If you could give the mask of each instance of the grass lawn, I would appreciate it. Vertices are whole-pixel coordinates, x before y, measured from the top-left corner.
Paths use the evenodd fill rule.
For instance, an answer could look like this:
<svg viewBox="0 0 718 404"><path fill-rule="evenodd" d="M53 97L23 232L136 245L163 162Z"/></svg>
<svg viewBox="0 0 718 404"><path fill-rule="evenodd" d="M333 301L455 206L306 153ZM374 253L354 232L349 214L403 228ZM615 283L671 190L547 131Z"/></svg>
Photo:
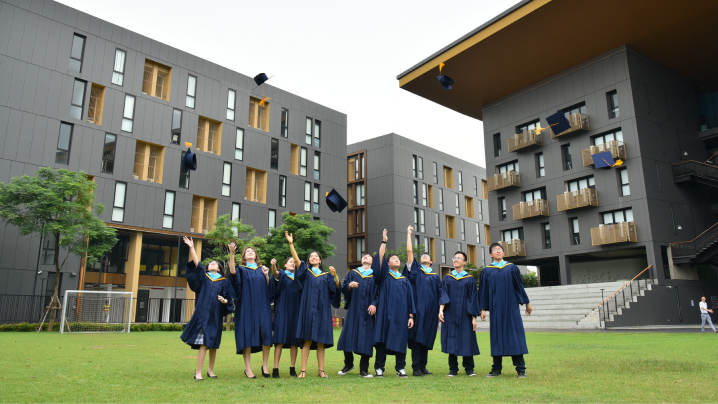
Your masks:
<svg viewBox="0 0 718 404"><path fill-rule="evenodd" d="M288 377L289 351L285 349L280 366L281 380L261 378L261 354L253 354L253 370L260 378L253 380L244 378L242 357L235 355L233 332L225 332L215 369L220 378L197 383L192 378L197 354L179 340L180 332L138 332L127 334L106 334L0 333L0 369L0 402L197 402L212 403L235 402L374 402L529 402L717 402L718 398L715 387L718 367L718 335L710 333L528 333L527 337L530 354L526 356L528 379L517 379L509 358L504 358L504 374L492 380L484 377L491 365L488 332L478 333L478 341L482 355L476 358L477 377L444 377L448 370L447 355L440 353L440 337L429 357L429 368L435 375L421 378L398 379L393 371L394 358L389 355L385 379L363 379L358 376L358 368L343 378L335 373L343 366L343 355L333 348L328 350L325 368L330 379L318 379L315 355L310 358L307 379L299 380Z"/></svg>

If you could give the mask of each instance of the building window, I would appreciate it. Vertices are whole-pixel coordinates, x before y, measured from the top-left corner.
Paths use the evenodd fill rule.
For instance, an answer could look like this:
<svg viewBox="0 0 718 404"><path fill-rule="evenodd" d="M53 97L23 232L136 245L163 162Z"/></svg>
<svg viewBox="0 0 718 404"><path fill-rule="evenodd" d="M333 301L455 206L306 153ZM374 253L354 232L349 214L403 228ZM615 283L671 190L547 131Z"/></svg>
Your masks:
<svg viewBox="0 0 718 404"><path fill-rule="evenodd" d="M200 116L198 122L197 142L196 149L199 151L204 151L218 155L221 155L221 146L222 124L219 122Z"/></svg>
<svg viewBox="0 0 718 404"><path fill-rule="evenodd" d="M227 115L226 113L227 119L227 120L232 121L236 120L235 119L236 96L236 91L231 89L228 90Z"/></svg>
<svg viewBox="0 0 718 404"><path fill-rule="evenodd" d="M478 197L478 181L476 176L473 176L473 195L477 197Z"/></svg>
<svg viewBox="0 0 718 404"><path fill-rule="evenodd" d="M276 210L273 209L269 209L268 216L268 228L276 228Z"/></svg>
<svg viewBox="0 0 718 404"><path fill-rule="evenodd" d="M443 167L444 183L445 187L452 189L454 188L453 179L453 169L449 167L445 166Z"/></svg>
<svg viewBox="0 0 718 404"><path fill-rule="evenodd" d="M265 204L266 200L267 172L247 167L246 170L245 195L245 200L257 202Z"/></svg>
<svg viewBox="0 0 718 404"><path fill-rule="evenodd" d="M542 226L543 235L544 243L544 249L551 249L551 243L550 224L548 223L543 223Z"/></svg>
<svg viewBox="0 0 718 404"><path fill-rule="evenodd" d="M439 188L439 194L438 192L439 198L439 209L440 211L444 211L444 202L443 193L443 189Z"/></svg>
<svg viewBox="0 0 718 404"><path fill-rule="evenodd" d="M480 200L476 206L478 207L477 212L478 219L479 221L483 221L483 205L481 201Z"/></svg>
<svg viewBox="0 0 718 404"><path fill-rule="evenodd" d="M53 234L49 233L44 235L43 242L42 261L42 265L55 265L55 251L56 247L55 238Z"/></svg>
<svg viewBox="0 0 718 404"><path fill-rule="evenodd" d="M123 86L124 76L124 72L126 56L126 52L120 49L116 49L115 58L113 69L112 83L119 86Z"/></svg>
<svg viewBox="0 0 718 404"><path fill-rule="evenodd" d="M621 186L621 196L629 196L630 194L629 178L628 175L627 168L623 168L618 170L619 178Z"/></svg>
<svg viewBox="0 0 718 404"><path fill-rule="evenodd" d="M414 248L415 248L420 245L420 237L419 235L415 235L414 238ZM417 250L418 252L418 247Z"/></svg>
<svg viewBox="0 0 718 404"><path fill-rule="evenodd" d="M56 163L58 164L69 165L69 157L73 131L73 125L61 121L56 153Z"/></svg>
<svg viewBox="0 0 718 404"><path fill-rule="evenodd" d="M359 155L350 156L348 159L348 181L354 181L359 180L364 178L364 154L357 154Z"/></svg>
<svg viewBox="0 0 718 404"><path fill-rule="evenodd" d="M476 239L476 243L479 244L480 244L480 225L477 221L475 224Z"/></svg>
<svg viewBox="0 0 718 404"><path fill-rule="evenodd" d="M163 223L163 228L173 228L173 220L175 204L175 191L166 191L165 198L164 210Z"/></svg>
<svg viewBox="0 0 718 404"><path fill-rule="evenodd" d="M634 218L632 208L627 208L623 209L610 212L603 213L602 216L603 220L603 224L607 225L608 224L613 224L623 222L633 222Z"/></svg>
<svg viewBox="0 0 718 404"><path fill-rule="evenodd" d="M171 144L179 144L181 136L182 116L182 110L174 109L172 117L171 134Z"/></svg>
<svg viewBox="0 0 718 404"><path fill-rule="evenodd" d="M184 189L188 189L189 187L189 180L190 182L189 171L186 167L184 162L184 158L186 153L186 151L182 151L181 156L180 172L179 187Z"/></svg>
<svg viewBox="0 0 718 404"><path fill-rule="evenodd" d="M314 179L316 180L320 180L320 153L316 151L315 150L314 157Z"/></svg>
<svg viewBox="0 0 718 404"><path fill-rule="evenodd" d="M318 184L314 184L313 189L313 213L319 213L320 203L320 185Z"/></svg>
<svg viewBox="0 0 718 404"><path fill-rule="evenodd" d="M502 149L501 144L500 133L498 133L493 135L494 156L498 158L501 154Z"/></svg>
<svg viewBox="0 0 718 404"><path fill-rule="evenodd" d="M623 141L622 131L623 130L619 129L608 133L592 137L592 143L597 146L612 141Z"/></svg>
<svg viewBox="0 0 718 404"><path fill-rule="evenodd" d="M463 192L463 176L461 171L458 171L458 184L459 192Z"/></svg>
<svg viewBox="0 0 718 404"><path fill-rule="evenodd" d="M435 184L438 184L438 167L437 162L433 162L433 179Z"/></svg>
<svg viewBox="0 0 718 404"><path fill-rule="evenodd" d="M413 181L412 189L413 193L413 204L417 205L419 204L418 193L418 183L417 181Z"/></svg>
<svg viewBox="0 0 718 404"><path fill-rule="evenodd" d="M412 157L412 165L413 177L417 178L418 177L417 170L417 157L418 156L414 155Z"/></svg>
<svg viewBox="0 0 718 404"><path fill-rule="evenodd" d="M419 232L419 208L414 208L414 225L415 231Z"/></svg>
<svg viewBox="0 0 718 404"><path fill-rule="evenodd" d="M568 192L579 191L577 190L588 188L595 188L595 181L593 176L583 178L565 182L565 191Z"/></svg>
<svg viewBox="0 0 718 404"><path fill-rule="evenodd" d="M153 61L145 59L142 93L167 101L169 101L171 85L171 68Z"/></svg>
<svg viewBox="0 0 718 404"><path fill-rule="evenodd" d="M441 261L442 263L446 263L446 249L445 240L440 240L441 250Z"/></svg>
<svg viewBox="0 0 718 404"><path fill-rule="evenodd" d="M464 197L465 203L465 215L469 218L473 218L475 217L474 212L474 202L472 197L466 196Z"/></svg>
<svg viewBox="0 0 718 404"><path fill-rule="evenodd" d="M98 125L102 125L102 120L104 103L105 95L105 87L93 83L91 86L90 101L88 108L87 122L92 123Z"/></svg>
<svg viewBox="0 0 718 404"><path fill-rule="evenodd" d="M310 145L312 144L312 119L308 117L306 119L305 144Z"/></svg>
<svg viewBox="0 0 718 404"><path fill-rule="evenodd" d="M536 120L530 122L516 127L516 134L519 134L533 130L539 127L540 127L540 119L536 119Z"/></svg>
<svg viewBox="0 0 718 404"><path fill-rule="evenodd" d="M278 139L273 138L271 139L270 152L270 168L275 170L278 169L279 153L279 143Z"/></svg>
<svg viewBox="0 0 718 404"><path fill-rule="evenodd" d="M306 177L307 175L307 149L303 146L300 151L300 175Z"/></svg>
<svg viewBox="0 0 718 404"><path fill-rule="evenodd" d="M113 203L113 207L112 216L111 220L115 222L124 222L124 210L125 206L126 192L127 184L123 182L116 182L115 193Z"/></svg>
<svg viewBox="0 0 718 404"><path fill-rule="evenodd" d="M164 147L148 143L137 141L136 146L133 174L134 179L158 183L162 183L164 152L165 152Z"/></svg>
<svg viewBox="0 0 718 404"><path fill-rule="evenodd" d="M127 132L133 132L133 126L135 103L135 97L126 93L125 102L123 112L123 118L121 128L122 131Z"/></svg>
<svg viewBox="0 0 718 404"><path fill-rule="evenodd" d="M426 231L425 226L425 209L424 211L423 209L419 211L419 231L423 233L427 232Z"/></svg>
<svg viewBox="0 0 718 404"><path fill-rule="evenodd" d="M115 156L116 142L116 135L105 133L105 139L103 149L101 168L101 172L111 174L113 173Z"/></svg>
<svg viewBox="0 0 718 404"><path fill-rule="evenodd" d="M304 211L309 212L311 211L311 191L312 191L310 182L305 182L304 193Z"/></svg>
<svg viewBox="0 0 718 404"><path fill-rule="evenodd" d="M523 240L523 228L515 228L517 229L513 229L503 230L501 233L502 237L502 241L521 240Z"/></svg>
<svg viewBox="0 0 718 404"><path fill-rule="evenodd" d="M509 162L502 165L496 166L496 173L499 174L503 174L510 171L514 171L518 173L519 171L519 167L517 159L516 161Z"/></svg>
<svg viewBox="0 0 718 404"><path fill-rule="evenodd" d="M82 120L85 92L86 86L86 82L75 78L71 102L70 117L78 120Z"/></svg>
<svg viewBox="0 0 718 404"><path fill-rule="evenodd" d="M218 200L194 195L192 202L191 225L190 232L206 233L211 230L216 219L216 211L217 201Z"/></svg>
<svg viewBox="0 0 718 404"><path fill-rule="evenodd" d="M466 220L462 219L460 221L460 230L461 240L464 241L466 240L466 234L465 236L466 231L465 226L465 221Z"/></svg>
<svg viewBox="0 0 718 404"><path fill-rule="evenodd" d="M608 114L610 119L616 118L620 116L619 108L619 104L616 90L612 90L605 95L607 96Z"/></svg>
<svg viewBox="0 0 718 404"><path fill-rule="evenodd" d="M426 207L428 204L428 188L427 184L423 184L422 182L422 206Z"/></svg>
<svg viewBox="0 0 718 404"><path fill-rule="evenodd" d="M188 79L186 99L186 106L193 109L195 108L196 94L197 78L192 75L188 75Z"/></svg>
<svg viewBox="0 0 718 404"><path fill-rule="evenodd" d="M86 38L83 36L78 34L74 34L73 39L70 58L69 63L69 70L79 73L82 72L82 66L84 55L85 42Z"/></svg>
<svg viewBox="0 0 718 404"><path fill-rule="evenodd" d="M576 105L563 109L564 114L566 118L570 117L570 116L578 113L585 114L586 114L586 108L585 103L581 103Z"/></svg>
<svg viewBox="0 0 718 404"><path fill-rule="evenodd" d="M417 170L418 178L422 180L424 179L423 168L423 159L422 157L418 157L417 160Z"/></svg>
<svg viewBox="0 0 718 404"><path fill-rule="evenodd" d="M456 224L455 217L447 215L446 216L446 235L447 237L452 239L456 239L456 234L455 236L456 228Z"/></svg>
<svg viewBox="0 0 718 404"><path fill-rule="evenodd" d="M321 122L315 119L314 124L314 147L321 147Z"/></svg>
<svg viewBox="0 0 718 404"><path fill-rule="evenodd" d="M435 213L435 234L436 236L440 236L440 218L439 213Z"/></svg>
<svg viewBox="0 0 718 404"><path fill-rule="evenodd" d="M572 168L572 160L571 155L570 144L565 144L561 146L562 166L564 171L573 169Z"/></svg>
<svg viewBox="0 0 718 404"><path fill-rule="evenodd" d="M364 233L364 209L358 209L348 212L349 221L348 219L348 230L350 235Z"/></svg>
<svg viewBox="0 0 718 404"><path fill-rule="evenodd" d="M523 198L525 202L530 202L536 200L541 200L539 199L547 200L546 187L541 188L529 191L523 193Z"/></svg>
<svg viewBox="0 0 718 404"><path fill-rule="evenodd" d="M226 161L223 166L222 190L222 196L226 196L229 197L231 192L231 182L232 164Z"/></svg>
<svg viewBox="0 0 718 404"><path fill-rule="evenodd" d="M540 178L545 176L545 167L543 151L535 154L537 178Z"/></svg>
<svg viewBox="0 0 718 404"><path fill-rule="evenodd" d="M456 194L455 195L455 212L457 216L460 215L460 197L458 193Z"/></svg>
<svg viewBox="0 0 718 404"><path fill-rule="evenodd" d="M579 223L578 218L573 217L575 218L569 218L570 231L572 243L574 245L578 245L580 244L580 240Z"/></svg>
<svg viewBox="0 0 718 404"><path fill-rule="evenodd" d="M240 220L241 206L239 203L232 203L232 207L231 220L235 221Z"/></svg>
<svg viewBox="0 0 718 404"><path fill-rule="evenodd" d="M482 267L485 267L486 265L486 255L485 248L483 247L481 247L481 263Z"/></svg>
<svg viewBox="0 0 718 404"><path fill-rule="evenodd" d="M286 207L286 186L287 180L286 176L280 174L279 179L279 207Z"/></svg>
<svg viewBox="0 0 718 404"><path fill-rule="evenodd" d="M507 217L507 207L505 197L499 197L498 199L499 213L499 220L501 221L505 221Z"/></svg>
<svg viewBox="0 0 718 404"><path fill-rule="evenodd" d="M363 206L365 203L365 191L364 184L357 184L356 187L356 206Z"/></svg>
<svg viewBox="0 0 718 404"><path fill-rule="evenodd" d="M288 131L289 113L288 109L282 107L281 112L281 136L287 138L288 136Z"/></svg>
<svg viewBox="0 0 718 404"><path fill-rule="evenodd" d="M365 254L365 239L362 237L356 239L356 261L361 261L362 256Z"/></svg>
<svg viewBox="0 0 718 404"><path fill-rule="evenodd" d="M244 133L243 129L239 128L236 128L235 154L235 159L240 161L243 160L243 151L244 137Z"/></svg>
<svg viewBox="0 0 718 404"><path fill-rule="evenodd" d="M487 181L482 179L482 193L483 199L488 199L488 188Z"/></svg>

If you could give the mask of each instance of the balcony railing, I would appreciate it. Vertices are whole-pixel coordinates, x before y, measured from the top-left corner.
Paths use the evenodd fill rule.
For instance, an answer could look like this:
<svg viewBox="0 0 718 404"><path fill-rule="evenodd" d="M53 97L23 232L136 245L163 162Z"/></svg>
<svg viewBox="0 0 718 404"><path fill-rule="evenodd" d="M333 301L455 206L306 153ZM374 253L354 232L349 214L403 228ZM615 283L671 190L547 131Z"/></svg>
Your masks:
<svg viewBox="0 0 718 404"><path fill-rule="evenodd" d="M521 202L518 204L513 205L513 214L514 220L519 220L539 216L549 216L549 205L547 200L539 199L533 201L525 202Z"/></svg>
<svg viewBox="0 0 718 404"><path fill-rule="evenodd" d="M574 133L580 133L589 130L589 122L588 115L580 113L576 113L568 116L568 120L570 124L570 128L558 134L554 133L553 128L551 130L552 135L550 136L553 138L564 136Z"/></svg>
<svg viewBox="0 0 718 404"><path fill-rule="evenodd" d="M518 152L523 150L521 149L528 149L539 146L543 146L543 134L539 132L534 129L528 131L517 134L508 138L508 148L509 152Z"/></svg>
<svg viewBox="0 0 718 404"><path fill-rule="evenodd" d="M501 174L496 174L492 176L487 178L488 191L492 191L513 186L519 187L521 186L520 177L520 173L515 171L508 171Z"/></svg>
<svg viewBox="0 0 718 404"><path fill-rule="evenodd" d="M584 188L577 191L566 192L562 194L557 195L557 208L558 212L590 206L598 206L598 199L597 190L590 188Z"/></svg>
<svg viewBox="0 0 718 404"><path fill-rule="evenodd" d="M603 152L611 152L612 157L615 159L627 159L626 145L621 141L614 141L616 140L587 148L582 150L583 167L595 166L591 155Z"/></svg>
<svg viewBox="0 0 718 404"><path fill-rule="evenodd" d="M599 225L599 227L591 228L591 234L592 246L596 246L603 245L626 242L637 242L637 236L636 227L634 222L619 222L614 224Z"/></svg>
<svg viewBox="0 0 718 404"><path fill-rule="evenodd" d="M706 252L718 243L718 222L692 240L684 242L674 243L671 244L672 254L674 261L678 258L689 258L693 259L698 258L698 256Z"/></svg>
<svg viewBox="0 0 718 404"><path fill-rule="evenodd" d="M499 243L502 247L504 251L504 257L522 256L526 256L525 240L514 239L509 241L499 241Z"/></svg>
<svg viewBox="0 0 718 404"><path fill-rule="evenodd" d="M714 187L718 187L718 166L691 160L672 164L674 183L678 183L691 181Z"/></svg>

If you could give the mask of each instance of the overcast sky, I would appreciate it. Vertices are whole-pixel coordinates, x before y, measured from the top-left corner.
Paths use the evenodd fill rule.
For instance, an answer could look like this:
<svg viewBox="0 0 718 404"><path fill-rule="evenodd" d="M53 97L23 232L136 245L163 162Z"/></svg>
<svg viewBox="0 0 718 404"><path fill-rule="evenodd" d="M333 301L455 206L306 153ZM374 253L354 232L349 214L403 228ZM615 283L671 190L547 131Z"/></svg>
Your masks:
<svg viewBox="0 0 718 404"><path fill-rule="evenodd" d="M372 1L283 1L209 0L197 1L175 0L60 0L64 4L249 76L262 72L272 75L271 84L348 115L348 142L352 143L394 132L478 165L485 166L482 123L403 90L398 87L397 75L513 5L517 0Z"/></svg>

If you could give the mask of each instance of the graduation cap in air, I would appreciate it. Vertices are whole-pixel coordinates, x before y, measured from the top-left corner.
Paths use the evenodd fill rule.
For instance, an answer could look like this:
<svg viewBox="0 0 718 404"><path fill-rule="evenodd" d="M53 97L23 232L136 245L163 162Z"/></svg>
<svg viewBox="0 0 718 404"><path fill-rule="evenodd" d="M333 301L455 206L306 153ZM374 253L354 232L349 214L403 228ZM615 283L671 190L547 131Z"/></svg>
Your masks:
<svg viewBox="0 0 718 404"><path fill-rule="evenodd" d="M448 76L448 75L439 75L441 76L437 76L437 78L444 89L449 90L447 89L452 89L451 85L455 84L455 80ZM446 64L442 62L439 66L440 70L440 74L442 69L445 65Z"/></svg>
<svg viewBox="0 0 718 404"><path fill-rule="evenodd" d="M553 133L556 135L561 133L569 129L570 129L570 124L568 120L565 116L563 111L559 110L554 114L547 117L546 119L550 127L552 127Z"/></svg>
<svg viewBox="0 0 718 404"><path fill-rule="evenodd" d="M257 87L261 85L268 80L269 80L269 77L264 73L260 73L254 77L254 80L257 85Z"/></svg>
<svg viewBox="0 0 718 404"><path fill-rule="evenodd" d="M197 169L197 159L196 154L191 152L191 143L185 142L185 144L188 148L188 149L184 156L182 161L184 164L185 168L187 171L191 170L193 171Z"/></svg>
<svg viewBox="0 0 718 404"><path fill-rule="evenodd" d="M594 154L591 156L594 163L595 168L609 169L613 167L622 165L623 161L619 159L615 161L610 151L605 151L607 152L602 152Z"/></svg>
<svg viewBox="0 0 718 404"><path fill-rule="evenodd" d="M333 188L330 192L326 193L326 202L328 206L332 212L337 212L341 213L348 205L345 199Z"/></svg>

